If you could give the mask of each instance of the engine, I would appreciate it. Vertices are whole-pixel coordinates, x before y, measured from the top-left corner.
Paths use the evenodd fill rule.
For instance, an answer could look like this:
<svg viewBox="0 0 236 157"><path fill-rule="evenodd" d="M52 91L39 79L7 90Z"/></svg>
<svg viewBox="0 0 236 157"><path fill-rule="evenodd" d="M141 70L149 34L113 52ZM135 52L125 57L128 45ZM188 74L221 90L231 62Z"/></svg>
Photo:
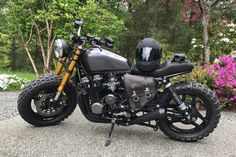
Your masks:
<svg viewBox="0 0 236 157"><path fill-rule="evenodd" d="M108 114L117 113L126 108L123 104L124 100L125 100L124 89L122 86L121 80L121 76L106 75L104 74L102 75L95 75L90 79L87 77L83 77L81 80L82 87L83 87L89 96L89 102L90 108L93 114L99 115L100 114Z"/></svg>
<svg viewBox="0 0 236 157"><path fill-rule="evenodd" d="M107 105L114 106L117 102L117 96L116 98L113 94L109 94L104 97L104 101Z"/></svg>

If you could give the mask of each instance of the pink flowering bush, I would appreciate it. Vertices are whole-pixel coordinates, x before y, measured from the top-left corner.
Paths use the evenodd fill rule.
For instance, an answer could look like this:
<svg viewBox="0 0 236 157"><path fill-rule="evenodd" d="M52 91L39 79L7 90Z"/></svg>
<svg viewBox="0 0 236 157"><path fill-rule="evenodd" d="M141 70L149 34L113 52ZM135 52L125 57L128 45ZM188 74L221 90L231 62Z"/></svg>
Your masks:
<svg viewBox="0 0 236 157"><path fill-rule="evenodd" d="M211 74L214 80L215 84L215 92L218 96L220 100L224 105L224 107L234 105L232 104L236 104L236 63L235 63L233 58L228 57L224 56L221 56L219 59L219 63L215 63L208 67L208 73Z"/></svg>

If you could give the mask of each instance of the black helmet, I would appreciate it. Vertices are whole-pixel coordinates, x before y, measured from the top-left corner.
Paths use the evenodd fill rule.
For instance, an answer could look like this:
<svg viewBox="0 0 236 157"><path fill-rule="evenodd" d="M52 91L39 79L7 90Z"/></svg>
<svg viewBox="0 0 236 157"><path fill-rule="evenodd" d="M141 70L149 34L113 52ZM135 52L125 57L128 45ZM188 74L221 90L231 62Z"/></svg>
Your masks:
<svg viewBox="0 0 236 157"><path fill-rule="evenodd" d="M136 52L136 64L138 69L145 72L149 72L154 70L158 68L159 67L162 55L162 53L159 42L151 38L145 38L137 45Z"/></svg>

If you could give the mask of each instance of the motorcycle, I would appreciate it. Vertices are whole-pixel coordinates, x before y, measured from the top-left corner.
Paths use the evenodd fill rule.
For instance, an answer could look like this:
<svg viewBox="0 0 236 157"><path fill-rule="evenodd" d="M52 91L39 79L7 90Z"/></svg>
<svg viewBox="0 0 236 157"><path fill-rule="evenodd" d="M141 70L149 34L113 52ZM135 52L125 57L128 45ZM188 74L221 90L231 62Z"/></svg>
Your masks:
<svg viewBox="0 0 236 157"><path fill-rule="evenodd" d="M127 59L112 52L104 49L100 46L111 48L115 45L112 39L97 37L89 35L85 37L81 35L81 31L84 24L83 19L75 19L73 22L74 27L78 30L77 36L70 35L70 46L64 39L59 39L55 41L55 55L59 60L55 72L49 76L43 76L33 81L22 89L17 102L20 116L27 122L35 126L46 126L55 125L61 122L70 116L78 104L81 111L88 121L99 123L110 123L111 127L105 145L108 146L111 142L111 136L115 125L129 126L134 125L140 125L153 128L156 132L159 127L162 132L171 138L175 140L190 142L196 141L202 139L210 134L216 128L220 118L220 110L218 98L207 86L194 82L183 82L173 83L169 80L174 77L189 73L193 70L194 66L183 54L175 54L172 60L168 60L161 64L161 51L159 43L149 38L144 40L138 45L136 55L136 64L132 65ZM88 43L91 47L86 49Z"/></svg>

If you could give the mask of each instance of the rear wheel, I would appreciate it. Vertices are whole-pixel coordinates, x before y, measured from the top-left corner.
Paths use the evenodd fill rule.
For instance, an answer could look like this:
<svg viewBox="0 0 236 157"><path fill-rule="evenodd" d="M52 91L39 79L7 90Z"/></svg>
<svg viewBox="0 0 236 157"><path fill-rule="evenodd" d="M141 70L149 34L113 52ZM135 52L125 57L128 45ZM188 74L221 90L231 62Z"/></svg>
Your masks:
<svg viewBox="0 0 236 157"><path fill-rule="evenodd" d="M172 138L176 140L185 141L196 141L205 137L209 135L216 127L219 122L220 116L220 112L219 101L215 95L210 89L203 85L196 83L183 83L175 85L176 93L181 97L183 102L188 106L189 110L188 109L189 116L183 119L173 119L173 117L167 117L159 122L160 129L167 135ZM163 106L168 110L177 111L177 106L174 101L170 94L166 94L163 98Z"/></svg>
<svg viewBox="0 0 236 157"><path fill-rule="evenodd" d="M18 104L18 110L21 117L27 122L33 125L38 126L43 126L54 125L59 123L68 117L74 110L76 106L76 92L71 84L67 84L59 99L55 103L54 99L57 92L57 89L61 81L61 77L41 77L25 87L19 96L17 104Z"/></svg>

